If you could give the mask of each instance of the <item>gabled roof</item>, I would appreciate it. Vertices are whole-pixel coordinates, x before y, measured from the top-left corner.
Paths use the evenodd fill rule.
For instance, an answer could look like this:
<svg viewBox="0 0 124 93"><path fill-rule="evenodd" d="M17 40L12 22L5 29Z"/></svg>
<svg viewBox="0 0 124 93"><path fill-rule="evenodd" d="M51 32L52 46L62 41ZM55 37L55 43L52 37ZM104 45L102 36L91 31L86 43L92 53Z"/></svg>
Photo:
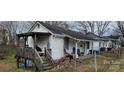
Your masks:
<svg viewBox="0 0 124 93"><path fill-rule="evenodd" d="M48 29L53 33L55 34L59 34L62 35L63 34L63 30L65 30L59 27L50 25L46 23L40 22L39 23Z"/></svg>
<svg viewBox="0 0 124 93"><path fill-rule="evenodd" d="M107 36L103 36L101 37L105 39L103 40L113 40L113 39Z"/></svg>
<svg viewBox="0 0 124 93"><path fill-rule="evenodd" d="M111 36L113 35L109 36L103 36L101 37L93 33L90 32L86 34L88 36L94 39L95 40L99 40L106 41L111 40L115 40L119 39L119 36Z"/></svg>
<svg viewBox="0 0 124 93"><path fill-rule="evenodd" d="M66 30L60 27L54 26L41 22L38 21L38 23L39 23L45 27L49 30L54 34L65 35L66 36L70 36L77 39L90 40L91 40L93 39L89 37L80 32L78 32L70 30Z"/></svg>
<svg viewBox="0 0 124 93"><path fill-rule="evenodd" d="M41 32L32 32L32 31L37 25L38 24L42 25L43 26L48 29L51 33L48 34L62 35L66 37L67 35L67 37L71 37L76 39L85 40L98 40L96 41L103 40L113 40L113 38L116 38L111 36L112 37L108 36L110 37L99 37L99 36L95 34L90 32L86 34L86 35L80 32L69 30L64 29L60 27L49 25L51 24L47 24L40 21L36 21L32 27L30 28L29 32L26 33L18 34L18 36L25 36L32 35L33 36L35 34L40 35L43 33ZM45 33L43 34L47 34L49 33Z"/></svg>
<svg viewBox="0 0 124 93"><path fill-rule="evenodd" d="M114 39L119 39L120 36L111 36L113 35L107 37Z"/></svg>

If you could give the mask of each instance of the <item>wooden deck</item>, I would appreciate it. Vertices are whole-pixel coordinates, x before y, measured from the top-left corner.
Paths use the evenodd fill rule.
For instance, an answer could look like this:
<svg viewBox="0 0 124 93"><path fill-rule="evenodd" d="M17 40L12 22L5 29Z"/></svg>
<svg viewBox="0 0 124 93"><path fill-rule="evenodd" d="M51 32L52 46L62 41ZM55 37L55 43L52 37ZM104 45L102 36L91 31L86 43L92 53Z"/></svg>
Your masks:
<svg viewBox="0 0 124 93"><path fill-rule="evenodd" d="M45 69L46 71L47 68L51 68L54 64L54 60L53 60L51 55L50 52L51 51L45 50L45 53L42 57L40 54L36 49L33 49L29 47L21 47L23 48L18 48L17 51L16 56L17 58L21 58L25 60L26 59L31 60L36 68L37 69L39 70L37 71L43 71Z"/></svg>
<svg viewBox="0 0 124 93"><path fill-rule="evenodd" d="M33 60L34 58L34 49L33 49L29 47L20 47L22 48L18 48L17 51L16 56L24 58L28 58Z"/></svg>

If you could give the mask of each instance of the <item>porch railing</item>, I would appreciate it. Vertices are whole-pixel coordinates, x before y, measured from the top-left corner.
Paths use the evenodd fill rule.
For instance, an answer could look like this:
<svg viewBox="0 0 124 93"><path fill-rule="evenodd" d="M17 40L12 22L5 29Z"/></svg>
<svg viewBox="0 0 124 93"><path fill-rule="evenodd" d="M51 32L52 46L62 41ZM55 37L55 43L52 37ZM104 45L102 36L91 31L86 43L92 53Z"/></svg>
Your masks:
<svg viewBox="0 0 124 93"><path fill-rule="evenodd" d="M17 57L28 58L30 60L32 60L36 68L40 71L44 70L43 69L43 60L40 56L37 50L35 49L33 49L29 47L24 47L26 48L18 48L17 51L16 55Z"/></svg>
<svg viewBox="0 0 124 93"><path fill-rule="evenodd" d="M33 49L29 47L24 47L26 48L21 47L17 49L16 56L20 56L19 57L32 59L34 58L34 49Z"/></svg>

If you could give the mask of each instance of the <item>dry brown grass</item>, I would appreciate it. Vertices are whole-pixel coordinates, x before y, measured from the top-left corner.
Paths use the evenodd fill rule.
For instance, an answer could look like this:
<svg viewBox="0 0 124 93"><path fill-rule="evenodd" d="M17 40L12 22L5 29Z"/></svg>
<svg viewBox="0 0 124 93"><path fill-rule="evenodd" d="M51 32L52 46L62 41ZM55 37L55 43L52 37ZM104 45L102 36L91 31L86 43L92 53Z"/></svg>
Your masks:
<svg viewBox="0 0 124 93"><path fill-rule="evenodd" d="M124 56L120 58L110 58L109 55L111 55L106 53L102 56L97 56L96 60L97 62L98 72L124 72ZM5 59L1 60L0 61L0 72L30 72L33 70L29 69L21 68L17 68L16 64L15 60L16 61L14 57L15 55L16 48L10 47L8 47L8 49L7 53L5 57ZM92 72L96 71L94 69L93 61L93 57L89 57L91 58L87 58L82 60L83 59L78 59L76 60L78 64L77 65L77 72ZM60 62L60 66L57 66L51 70L48 71L52 72L50 71L55 72L73 72L74 70L74 64L75 60L72 60L70 63L69 59L66 59L62 62ZM112 63L111 61L113 60L114 62Z"/></svg>
<svg viewBox="0 0 124 93"><path fill-rule="evenodd" d="M6 47L8 50L6 54L4 59L0 60L0 72L23 72L32 71L28 69L20 68L18 69L16 65L16 61L14 57L15 57L16 49L15 47L8 46L3 47L5 48Z"/></svg>

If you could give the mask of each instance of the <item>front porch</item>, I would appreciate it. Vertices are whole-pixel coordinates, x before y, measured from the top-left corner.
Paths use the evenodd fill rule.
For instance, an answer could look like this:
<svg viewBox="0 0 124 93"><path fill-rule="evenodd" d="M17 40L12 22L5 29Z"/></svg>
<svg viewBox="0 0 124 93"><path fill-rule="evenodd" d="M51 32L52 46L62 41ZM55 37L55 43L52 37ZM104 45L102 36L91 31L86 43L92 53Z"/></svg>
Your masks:
<svg viewBox="0 0 124 93"><path fill-rule="evenodd" d="M29 64L29 61L32 65L32 66L36 67L35 69L39 71L43 71L43 69L46 69L45 66L51 66L51 65L53 61L51 55L51 50L49 46L49 40L50 34L48 33L31 32L30 32L21 34L16 35L18 36L18 47L16 55L16 60L18 69L20 67L20 63L24 64L24 66L25 68L29 66L28 62ZM23 43L25 44L20 45L20 38L23 38L24 42Z"/></svg>
<svg viewBox="0 0 124 93"><path fill-rule="evenodd" d="M68 54L73 55L73 57L77 58L81 57L86 56L90 53L89 52L88 50L90 45L89 46L89 41L87 40L76 40L72 38L67 38L67 36L64 40L64 54Z"/></svg>

